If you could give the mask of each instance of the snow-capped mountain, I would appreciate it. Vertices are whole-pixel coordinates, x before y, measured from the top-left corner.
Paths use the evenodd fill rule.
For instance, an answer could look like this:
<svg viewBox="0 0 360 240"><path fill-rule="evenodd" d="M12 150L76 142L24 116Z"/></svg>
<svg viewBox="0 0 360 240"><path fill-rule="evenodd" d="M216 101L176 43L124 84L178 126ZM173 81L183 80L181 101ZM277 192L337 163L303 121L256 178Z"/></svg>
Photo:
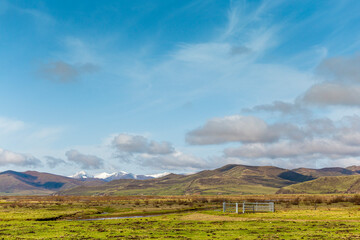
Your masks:
<svg viewBox="0 0 360 240"><path fill-rule="evenodd" d="M97 174L93 177L104 180L105 181L109 181L121 179L137 179L137 175L131 174L133 173L129 173L122 171L119 172L109 173L104 172L99 174Z"/></svg>
<svg viewBox="0 0 360 240"><path fill-rule="evenodd" d="M167 175L171 173L162 173L150 175L138 175L122 171L111 173L104 172L102 173L96 174L93 176L89 174L84 171L81 171L69 177L79 179L87 179L91 178L100 179L104 181L109 182L113 180L124 179L132 179L143 180L155 178L159 178Z"/></svg>
<svg viewBox="0 0 360 240"><path fill-rule="evenodd" d="M79 179L83 179L94 178L93 176L89 174L84 171L80 171L78 172L73 175L69 176L71 178Z"/></svg>

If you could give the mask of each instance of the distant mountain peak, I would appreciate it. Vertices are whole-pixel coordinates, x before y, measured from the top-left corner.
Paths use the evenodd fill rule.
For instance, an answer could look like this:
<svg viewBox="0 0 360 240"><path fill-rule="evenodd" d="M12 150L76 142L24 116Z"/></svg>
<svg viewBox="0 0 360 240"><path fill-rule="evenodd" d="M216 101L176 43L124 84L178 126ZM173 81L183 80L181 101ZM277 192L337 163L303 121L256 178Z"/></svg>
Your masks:
<svg viewBox="0 0 360 240"><path fill-rule="evenodd" d="M86 179L91 178L100 179L107 182L114 180L123 179L130 179L143 180L155 178L159 178L171 174L167 172L162 173L147 175L138 175L130 173L124 171L120 171L111 173L104 172L93 175L95 176L90 175L84 171L80 171L69 177L77 179Z"/></svg>
<svg viewBox="0 0 360 240"><path fill-rule="evenodd" d="M90 175L84 171L83 170L76 173L73 175L69 176L70 178L81 179L94 178L92 177L94 176Z"/></svg>

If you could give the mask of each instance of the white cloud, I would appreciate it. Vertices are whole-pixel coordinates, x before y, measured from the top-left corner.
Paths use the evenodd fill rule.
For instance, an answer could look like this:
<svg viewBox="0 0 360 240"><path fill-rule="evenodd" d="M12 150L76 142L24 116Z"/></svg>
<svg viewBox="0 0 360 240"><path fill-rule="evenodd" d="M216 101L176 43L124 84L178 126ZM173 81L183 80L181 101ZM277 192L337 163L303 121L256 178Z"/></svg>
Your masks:
<svg viewBox="0 0 360 240"><path fill-rule="evenodd" d="M316 70L317 76L321 78L323 82L313 85L301 96L297 100L298 103L304 103L312 105L331 106L354 106L359 107L360 105L360 55L355 55L350 57L336 57L324 59L318 66Z"/></svg>
<svg viewBox="0 0 360 240"><path fill-rule="evenodd" d="M81 153L76 150L68 150L65 155L67 156L68 161L73 162L79 165L84 169L98 169L104 166L104 160L96 156L92 155L86 155Z"/></svg>
<svg viewBox="0 0 360 240"><path fill-rule="evenodd" d="M148 140L148 139L142 136L138 135L123 134L119 134L114 138L112 143L115 148L119 151L123 153L133 154L135 153L162 154L169 154L175 151L172 145L168 142L157 142L152 140Z"/></svg>
<svg viewBox="0 0 360 240"><path fill-rule="evenodd" d="M298 99L305 103L319 105L333 105L356 106L360 106L360 86L345 85L341 84L331 83L320 83L322 84L317 84L308 89L303 96Z"/></svg>
<svg viewBox="0 0 360 240"><path fill-rule="evenodd" d="M191 144L203 145L210 144L216 144L230 142L271 142L277 140L278 136L270 132L268 125L262 120L258 118L249 116L229 116L222 118L218 118L210 119L204 126L194 130L188 133L186 137L186 141Z"/></svg>
<svg viewBox="0 0 360 240"><path fill-rule="evenodd" d="M334 81L340 83L360 83L360 55L356 55L349 57L334 57L325 59L321 62L317 68L317 73L324 77L329 81Z"/></svg>
<svg viewBox="0 0 360 240"><path fill-rule="evenodd" d="M280 101L274 101L273 103L269 104L267 104L257 105L251 108L246 108L242 110L245 112L251 113L256 112L261 112L261 111L265 112L276 113L280 113L285 116L291 115L294 116L298 116L308 118L312 115L311 111L300 104L296 103L292 103Z"/></svg>
<svg viewBox="0 0 360 240"><path fill-rule="evenodd" d="M262 119L252 116L245 116L235 115L233 116L228 116L221 118L214 118L207 121L204 126L187 133L186 138L187 142L194 145L201 145L218 144L232 142L252 143L255 142L274 142L280 139L292 139L299 140L306 137L306 130L302 126L298 126L290 123L277 123L269 125Z"/></svg>
<svg viewBox="0 0 360 240"><path fill-rule="evenodd" d="M149 63L143 60L148 56L139 53L140 57L136 58L117 59L113 62L122 62L113 67L115 72L126 78L130 78L136 92L136 98L142 98L139 102L148 107L149 103L160 102L159 107L155 111L182 106L186 103L215 96L220 102L230 96L244 96L236 99L243 104L247 102L254 104L262 96L266 102L280 95L287 97L295 95L309 86L309 78L308 74L291 67L268 62L260 60L267 51L277 46L280 41L278 37L281 26L272 23L268 13L277 3L262 3L259 7L246 9L250 13L243 15L241 4L234 2L228 14L228 21L212 38L202 42L179 44L177 48L170 51L162 58L157 58ZM293 86L280 93L278 90L289 84L290 78ZM260 81L263 87L257 86Z"/></svg>
<svg viewBox="0 0 360 240"><path fill-rule="evenodd" d="M0 148L0 166L11 165L17 166L32 167L40 166L41 165L41 161L38 159L30 155L23 154L17 153Z"/></svg>
<svg viewBox="0 0 360 240"><path fill-rule="evenodd" d="M44 158L46 159L46 164L51 168L55 168L60 165L65 165L67 162L62 159L49 156L45 156Z"/></svg>
<svg viewBox="0 0 360 240"><path fill-rule="evenodd" d="M209 167L209 163L204 160L204 159L183 153L179 151L170 154L164 155L158 155L142 154L137 156L136 160L140 164L144 166L148 166L152 168L158 169L181 170L186 170L203 169Z"/></svg>
<svg viewBox="0 0 360 240"><path fill-rule="evenodd" d="M118 134L113 139L111 144L117 151L116 157L123 162L127 163L136 164L140 166L144 166L156 169L181 170L190 170L206 168L209 164L208 162L201 158L188 154L182 152L174 148L170 142L157 142L140 135Z"/></svg>
<svg viewBox="0 0 360 240"><path fill-rule="evenodd" d="M355 158L360 157L360 117L355 115L344 117L337 121L333 121L327 118L310 119L301 124L283 122L269 125L264 121L258 118L251 117L235 116L211 119L202 127L188 133L187 138L188 142L194 144L217 144L229 142L238 142L243 144L237 147L231 147L224 149L224 159L238 159L251 163L269 163L285 163L300 166L311 165L311 160L338 161L342 159Z"/></svg>
<svg viewBox="0 0 360 240"><path fill-rule="evenodd" d="M248 144L241 146L237 148L229 148L224 150L225 156L230 157L236 157L253 159L264 158L276 159L277 158L283 158L288 159L293 158L320 159L324 158L331 159L338 159L346 157L355 157L360 156L360 146L347 145L342 142L331 139L314 139L312 140L307 140L300 142L296 142L282 141L277 143L267 144L258 143L254 144Z"/></svg>

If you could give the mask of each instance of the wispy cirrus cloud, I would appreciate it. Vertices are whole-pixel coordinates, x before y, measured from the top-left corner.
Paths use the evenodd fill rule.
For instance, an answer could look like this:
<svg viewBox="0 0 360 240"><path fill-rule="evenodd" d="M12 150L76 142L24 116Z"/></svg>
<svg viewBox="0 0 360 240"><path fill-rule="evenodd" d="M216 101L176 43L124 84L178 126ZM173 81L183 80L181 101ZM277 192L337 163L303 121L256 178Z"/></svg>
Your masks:
<svg viewBox="0 0 360 240"><path fill-rule="evenodd" d="M239 2L234 1L227 15L227 22L209 39L195 43L187 42L178 44L163 56L150 63L143 60L148 56L140 54L140 58L126 58L122 67L116 66L116 71L131 79L136 87L134 91L142 93L135 96L147 104L155 101L164 108L173 108L190 101L194 101L216 95L221 102L228 95L243 94L249 96L248 100L242 100L252 102L252 96L263 95L262 89L256 87L254 79L265 84L264 88L268 89L267 94L272 93L290 79L294 81L303 82L309 78L307 74L288 66L278 65L273 62L261 61L262 57L269 51L277 47L281 41L280 32L283 26L279 23L272 22L267 13L278 4L265 3L258 7L248 9ZM296 92L304 86L289 91L286 95ZM252 94L248 94L249 88Z"/></svg>
<svg viewBox="0 0 360 240"><path fill-rule="evenodd" d="M20 14L30 18L34 20L39 24L43 24L52 25L56 23L56 22L55 18L48 13L39 9L22 7L20 5L10 1L6 0L2 0L0 3L0 15L9 11L13 11Z"/></svg>
<svg viewBox="0 0 360 240"><path fill-rule="evenodd" d="M0 117L0 133L8 133L18 131L24 128L25 127L25 123L23 121L10 119L8 118Z"/></svg>

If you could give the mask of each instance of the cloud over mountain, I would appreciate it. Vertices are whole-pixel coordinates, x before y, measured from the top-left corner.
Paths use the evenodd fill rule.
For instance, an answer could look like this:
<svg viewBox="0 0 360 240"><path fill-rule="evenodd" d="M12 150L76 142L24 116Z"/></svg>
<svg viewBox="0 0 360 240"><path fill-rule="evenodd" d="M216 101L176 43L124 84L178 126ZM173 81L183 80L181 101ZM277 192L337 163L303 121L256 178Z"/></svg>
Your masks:
<svg viewBox="0 0 360 240"><path fill-rule="evenodd" d="M173 152L174 152L174 147L168 142L158 142L151 140L139 135L122 134L118 134L113 140L112 143L115 148L121 152L126 153L132 154L136 153L159 154L169 154Z"/></svg>
<svg viewBox="0 0 360 240"><path fill-rule="evenodd" d="M221 118L209 120L203 127L190 132L187 139L189 143L198 144L217 144L229 142L237 142L242 145L235 147L226 147L223 152L225 158L236 158L244 160L283 159L302 161L307 161L310 159L316 160L320 159L337 160L356 157L360 156L360 117L356 116L343 117L340 121L334 121L327 118L313 119L308 120L302 123L284 123L268 124L264 121L254 117L232 116ZM247 121L250 119L257 119L254 121L262 124L252 125L252 121ZM269 142L267 136L273 136Z"/></svg>
<svg viewBox="0 0 360 240"><path fill-rule="evenodd" d="M0 166L11 165L15 166L32 167L40 166L41 165L41 161L33 156L19 153L17 153L0 148Z"/></svg>
<svg viewBox="0 0 360 240"><path fill-rule="evenodd" d="M66 152L67 160L71 162L73 162L81 166L81 168L86 169L98 169L104 166L104 160L98 157L93 155L89 155L83 154L76 150L70 150Z"/></svg>
<svg viewBox="0 0 360 240"><path fill-rule="evenodd" d="M324 158L337 159L347 157L356 157L360 155L360 147L353 145L348 145L340 141L333 139L318 139L313 139L307 140L300 142L288 141L284 141L276 143L268 144L249 144L241 146L237 148L228 148L223 151L227 157L236 157L253 159L264 158L269 158L273 159L280 158L293 158L320 159Z"/></svg>
<svg viewBox="0 0 360 240"><path fill-rule="evenodd" d="M142 166L146 166L157 169L197 169L207 166L207 162L201 158L190 155L177 150L168 142L159 142L152 140L140 135L134 135L122 133L114 137L112 141L112 145L117 151L117 156L121 161L134 163Z"/></svg>
<svg viewBox="0 0 360 240"><path fill-rule="evenodd" d="M45 156L44 158L46 159L46 163L50 168L54 168L60 165L62 165L66 164L66 161L62 160L64 159L57 158L50 156Z"/></svg>

